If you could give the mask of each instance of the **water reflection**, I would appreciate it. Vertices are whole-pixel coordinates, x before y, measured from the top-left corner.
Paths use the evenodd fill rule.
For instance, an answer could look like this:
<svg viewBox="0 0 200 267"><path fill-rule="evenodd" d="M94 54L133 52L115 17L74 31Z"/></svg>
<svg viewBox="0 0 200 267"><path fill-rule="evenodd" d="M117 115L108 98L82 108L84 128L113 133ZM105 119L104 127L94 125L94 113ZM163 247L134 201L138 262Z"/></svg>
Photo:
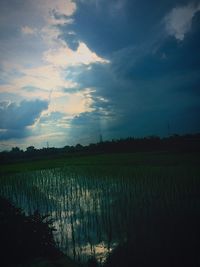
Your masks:
<svg viewBox="0 0 200 267"><path fill-rule="evenodd" d="M190 187L182 185L181 189L179 183L174 183L173 177L153 177L150 172L148 177L139 172L134 175L124 175L123 173L103 175L98 171L75 170L71 168L61 169L45 170L11 176L2 177L1 181L0 194L12 200L17 206L22 208L28 215L37 209L42 215L49 214L53 219L56 230L55 237L57 244L61 249L74 259L83 261L93 254L100 261L104 261L106 256L117 244L126 240L128 236L134 235L134 225L138 223L141 218L147 218L153 214L164 212L168 210L176 212L177 207L184 207L184 209L195 209L195 201L189 198L179 197L189 195L190 191ZM189 177L194 180L195 185L195 178Z"/></svg>

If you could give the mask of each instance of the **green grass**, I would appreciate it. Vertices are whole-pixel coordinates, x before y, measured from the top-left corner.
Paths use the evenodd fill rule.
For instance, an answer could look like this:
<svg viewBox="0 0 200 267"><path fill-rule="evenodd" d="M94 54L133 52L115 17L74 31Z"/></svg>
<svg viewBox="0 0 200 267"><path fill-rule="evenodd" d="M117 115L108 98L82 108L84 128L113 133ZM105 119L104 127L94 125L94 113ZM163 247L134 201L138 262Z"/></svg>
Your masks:
<svg viewBox="0 0 200 267"><path fill-rule="evenodd" d="M103 238L111 233L114 239L119 240L124 239L127 235L134 234L134 229L129 227L134 223L146 222L146 218L152 217L152 218L163 215L172 219L184 215L186 220L190 214L194 215L199 214L200 162L200 153L179 153L157 152L144 152L142 153L125 153L73 156L63 156L59 158L36 160L28 160L10 164L0 165L0 192L7 197L16 202L19 207L25 207L28 211L32 209L47 209L59 222L61 236L67 238L64 241L65 246L72 245L71 235L67 236L66 232L62 232L67 221L63 220L62 213L67 208L72 209L71 224L76 226L76 221L80 222L80 233L85 235L85 242L93 244L88 237L89 232L100 234L100 238L106 242ZM56 265L52 265L53 263L38 262L32 267L47 266L62 266L60 263ZM77 233L76 246L80 245Z"/></svg>
<svg viewBox="0 0 200 267"><path fill-rule="evenodd" d="M178 153L156 152L143 152L139 153L133 153L105 154L93 155L75 156L71 156L57 158L36 160L29 160L10 163L0 165L0 174L13 173L25 172L29 171L62 167L78 165L83 166L101 166L105 165L124 166L178 166L200 166L200 153Z"/></svg>

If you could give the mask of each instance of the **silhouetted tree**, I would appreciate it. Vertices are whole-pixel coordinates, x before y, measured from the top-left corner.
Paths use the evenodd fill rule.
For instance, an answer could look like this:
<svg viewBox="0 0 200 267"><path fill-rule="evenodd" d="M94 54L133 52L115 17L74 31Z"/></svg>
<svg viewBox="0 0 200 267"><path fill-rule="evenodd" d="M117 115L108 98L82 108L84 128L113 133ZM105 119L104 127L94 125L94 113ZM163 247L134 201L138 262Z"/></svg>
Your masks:
<svg viewBox="0 0 200 267"><path fill-rule="evenodd" d="M7 200L1 197L0 198L0 250L1 252L0 265L5 267L10 266L15 266L15 264L21 264L32 261L34 259L40 257L51 258L55 258L63 254L56 248L54 239L53 238L53 231L55 230L52 226L52 221L48 220L48 216L42 216L36 211L33 215L27 216L19 209L15 207Z"/></svg>
<svg viewBox="0 0 200 267"><path fill-rule="evenodd" d="M13 153L17 153L22 151L22 149L21 151L19 147L13 147L11 151Z"/></svg>
<svg viewBox="0 0 200 267"><path fill-rule="evenodd" d="M73 146L66 146L63 148L53 148L55 147L48 148L36 149L32 146L27 147L26 152L24 152L18 147L13 147L10 152L0 152L0 158L1 162L7 162L15 160L24 159L29 159L49 157L55 157L59 155L63 156L63 154L69 156L73 154L76 155L84 154L105 153L137 152L160 151L165 151L180 152L184 151L195 152L200 152L200 134L190 134L181 136L176 134L173 135L168 137L162 138L155 136L150 136L142 138L138 138L130 137L124 139L120 139L109 141L104 141L94 144L94 143L84 146L80 144Z"/></svg>
<svg viewBox="0 0 200 267"><path fill-rule="evenodd" d="M29 152L34 152L35 151L35 147L34 146L30 146L26 148L26 151Z"/></svg>

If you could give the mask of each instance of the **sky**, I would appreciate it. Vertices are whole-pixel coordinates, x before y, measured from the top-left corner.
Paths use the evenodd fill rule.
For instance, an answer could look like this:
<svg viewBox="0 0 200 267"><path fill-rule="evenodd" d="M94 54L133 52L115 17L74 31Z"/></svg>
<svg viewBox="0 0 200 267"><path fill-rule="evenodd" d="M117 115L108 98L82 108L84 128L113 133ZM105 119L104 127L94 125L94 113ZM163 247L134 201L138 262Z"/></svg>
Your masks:
<svg viewBox="0 0 200 267"><path fill-rule="evenodd" d="M52 147L62 147L66 145L87 144L98 141L101 134L104 140L123 138L130 136L139 137L156 135L161 137L173 134L200 133L200 1L179 0L48 0L0 0L0 150L8 150L18 145L22 150L31 145L37 148L46 147L47 143Z"/></svg>

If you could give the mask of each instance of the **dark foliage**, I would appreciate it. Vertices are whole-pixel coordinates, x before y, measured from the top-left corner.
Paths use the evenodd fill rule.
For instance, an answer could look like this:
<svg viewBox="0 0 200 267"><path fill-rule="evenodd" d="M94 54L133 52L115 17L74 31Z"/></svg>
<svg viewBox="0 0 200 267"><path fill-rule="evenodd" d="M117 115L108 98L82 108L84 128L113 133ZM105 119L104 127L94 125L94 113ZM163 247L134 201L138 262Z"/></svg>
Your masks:
<svg viewBox="0 0 200 267"><path fill-rule="evenodd" d="M161 216L158 214L154 218L146 220L138 220L134 225L134 234L130 234L129 239L124 244L117 247L110 255L105 263L104 267L152 267L150 266L157 267L196 267L200 266L200 219L197 215L185 214L179 214L171 216Z"/></svg>
<svg viewBox="0 0 200 267"><path fill-rule="evenodd" d="M91 257L91 259L90 257L87 263L87 267L98 267L99 266L97 261L95 257Z"/></svg>
<svg viewBox="0 0 200 267"><path fill-rule="evenodd" d="M175 135L168 137L162 138L155 136L140 138L129 137L125 139L121 139L109 141L100 141L99 143L82 146L80 143L75 146L66 146L62 148L49 147L47 148L37 149L32 146L27 147L26 151L21 150L17 147L12 148L10 152L6 151L0 152L0 163L7 162L17 161L19 160L34 159L51 158L59 156L82 155L92 154L99 153L109 153L132 152L159 151L185 152L200 152L200 134L188 135L190 134L181 136L179 135Z"/></svg>
<svg viewBox="0 0 200 267"><path fill-rule="evenodd" d="M0 198L0 244L1 258L0 260L1 266L15 266L18 264L23 264L31 261L39 257L50 258L55 258L61 256L61 252L56 248L52 233L54 229L52 227L52 222L48 220L48 216L42 216L36 211L32 216L27 216L19 209L15 207L7 200L1 197Z"/></svg>

